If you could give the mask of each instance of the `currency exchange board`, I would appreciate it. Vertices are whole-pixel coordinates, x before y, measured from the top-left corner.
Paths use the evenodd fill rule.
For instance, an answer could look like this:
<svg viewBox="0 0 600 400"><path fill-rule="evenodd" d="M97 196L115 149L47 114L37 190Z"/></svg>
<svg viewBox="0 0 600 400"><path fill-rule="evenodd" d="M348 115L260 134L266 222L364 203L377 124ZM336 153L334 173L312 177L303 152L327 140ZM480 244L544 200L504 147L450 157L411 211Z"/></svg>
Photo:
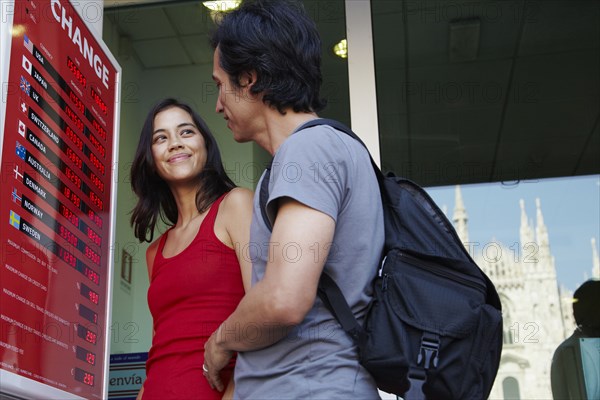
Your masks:
<svg viewBox="0 0 600 400"><path fill-rule="evenodd" d="M100 38L88 28L85 12L80 15L68 0L2 0L2 76L3 80L0 207L0 376L2 392L30 398L106 398L106 383L109 346L108 334L113 257L110 250L114 239L114 218L118 129L118 108L120 68Z"/></svg>

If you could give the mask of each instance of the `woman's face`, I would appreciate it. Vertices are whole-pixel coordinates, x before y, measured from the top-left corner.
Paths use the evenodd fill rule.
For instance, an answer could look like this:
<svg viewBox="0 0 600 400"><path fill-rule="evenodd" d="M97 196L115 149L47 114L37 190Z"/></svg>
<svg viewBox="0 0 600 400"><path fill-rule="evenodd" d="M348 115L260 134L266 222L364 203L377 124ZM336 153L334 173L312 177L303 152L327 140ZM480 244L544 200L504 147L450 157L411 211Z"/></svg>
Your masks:
<svg viewBox="0 0 600 400"><path fill-rule="evenodd" d="M152 153L158 175L170 185L181 183L192 183L205 166L207 155L206 144L202 135L189 113L179 107L173 106L158 113L154 118L152 142Z"/></svg>

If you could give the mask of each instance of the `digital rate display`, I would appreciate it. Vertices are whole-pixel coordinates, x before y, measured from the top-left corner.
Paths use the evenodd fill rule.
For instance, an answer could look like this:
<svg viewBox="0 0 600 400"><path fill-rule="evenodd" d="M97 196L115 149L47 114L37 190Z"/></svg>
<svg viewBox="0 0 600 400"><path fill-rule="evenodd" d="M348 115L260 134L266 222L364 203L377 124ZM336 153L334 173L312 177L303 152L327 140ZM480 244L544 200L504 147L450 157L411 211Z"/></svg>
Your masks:
<svg viewBox="0 0 600 400"><path fill-rule="evenodd" d="M8 83L0 160L3 189L0 193L0 287L0 369L3 390L11 394L14 376L36 381L31 387L49 387L66 395L59 398L107 398L105 371L109 329L107 325L112 257L115 186L114 156L118 137L118 101L120 68L104 44L92 32L68 0L8 0L12 12L8 22L12 29L3 29L2 45L6 44L8 60L1 60L3 77ZM27 397L45 397L44 391L32 393Z"/></svg>

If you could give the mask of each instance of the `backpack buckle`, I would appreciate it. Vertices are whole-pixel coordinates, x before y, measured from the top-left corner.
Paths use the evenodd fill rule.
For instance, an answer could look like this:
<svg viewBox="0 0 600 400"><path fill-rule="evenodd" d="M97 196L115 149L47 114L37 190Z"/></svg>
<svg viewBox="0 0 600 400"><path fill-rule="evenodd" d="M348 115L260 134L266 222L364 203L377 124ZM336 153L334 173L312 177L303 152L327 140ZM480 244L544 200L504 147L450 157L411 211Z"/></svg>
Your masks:
<svg viewBox="0 0 600 400"><path fill-rule="evenodd" d="M439 356L438 356L440 344L439 337L436 335L431 335L427 333L424 333L421 339L421 345L418 356L417 361L417 365L421 365L424 360L423 368L427 370L432 366L433 368L437 367L439 359Z"/></svg>

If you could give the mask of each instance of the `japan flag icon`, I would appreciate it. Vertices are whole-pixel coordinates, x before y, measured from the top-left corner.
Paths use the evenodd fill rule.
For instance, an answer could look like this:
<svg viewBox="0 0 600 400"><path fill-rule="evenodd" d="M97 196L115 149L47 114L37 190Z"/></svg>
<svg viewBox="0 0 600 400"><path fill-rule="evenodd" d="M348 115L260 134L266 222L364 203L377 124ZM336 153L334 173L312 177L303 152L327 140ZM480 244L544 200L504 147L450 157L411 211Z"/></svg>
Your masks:
<svg viewBox="0 0 600 400"><path fill-rule="evenodd" d="M30 76L32 73L32 64L27 58L24 54L23 57L22 62L22 66L29 74Z"/></svg>
<svg viewBox="0 0 600 400"><path fill-rule="evenodd" d="M26 126L23 122L19 120L19 125L18 130L19 134L23 137L25 137L26 130Z"/></svg>

